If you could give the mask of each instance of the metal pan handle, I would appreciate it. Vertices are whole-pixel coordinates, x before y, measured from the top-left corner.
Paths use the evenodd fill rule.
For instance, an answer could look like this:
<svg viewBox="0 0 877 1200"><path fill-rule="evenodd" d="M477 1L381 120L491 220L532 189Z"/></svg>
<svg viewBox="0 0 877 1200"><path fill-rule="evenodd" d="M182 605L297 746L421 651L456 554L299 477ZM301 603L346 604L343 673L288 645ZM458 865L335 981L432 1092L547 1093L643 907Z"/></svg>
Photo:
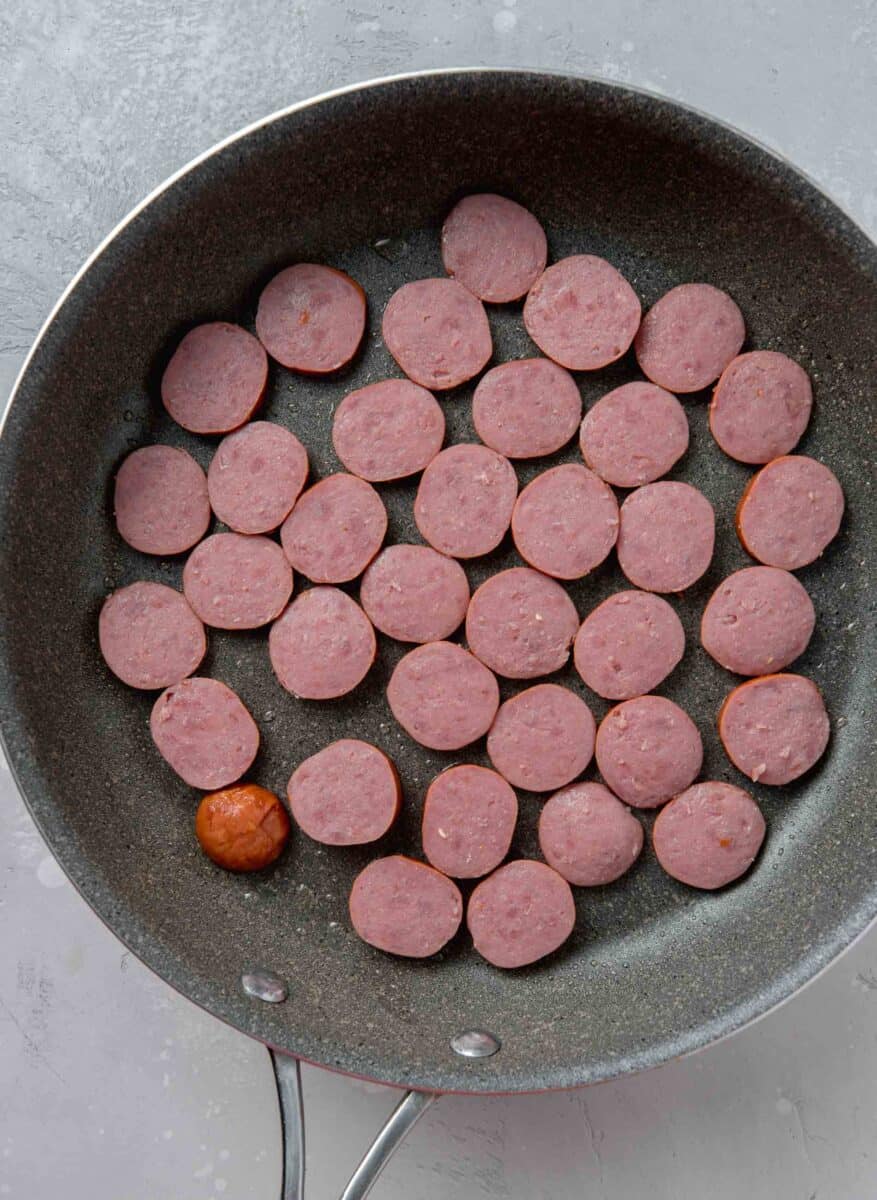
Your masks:
<svg viewBox="0 0 877 1200"><path fill-rule="evenodd" d="M281 1200L304 1200L305 1168L305 1139L304 1112L299 1059L269 1050L276 1081L281 1118L283 1141L283 1164ZM434 1093L407 1091L376 1136L347 1185L339 1200L365 1200L381 1172L406 1135L436 1098Z"/></svg>

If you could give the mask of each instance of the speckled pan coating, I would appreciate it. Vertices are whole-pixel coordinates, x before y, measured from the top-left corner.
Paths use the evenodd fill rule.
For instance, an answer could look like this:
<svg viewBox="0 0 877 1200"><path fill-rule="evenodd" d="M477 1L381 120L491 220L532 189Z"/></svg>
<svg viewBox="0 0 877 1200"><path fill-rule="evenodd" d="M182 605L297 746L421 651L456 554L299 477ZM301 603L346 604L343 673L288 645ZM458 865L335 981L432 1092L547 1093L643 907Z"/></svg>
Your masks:
<svg viewBox="0 0 877 1200"><path fill-rule="evenodd" d="M574 1086L664 1062L735 1028L771 1007L824 966L870 922L877 906L877 808L861 804L876 775L867 757L868 683L874 672L874 489L865 487L877 351L877 253L862 233L797 173L737 134L663 100L604 84L536 74L472 72L398 80L334 96L276 118L219 151L166 190L120 232L70 294L29 362L0 446L0 708L10 759L51 847L90 903L140 957L195 1001L247 1032L330 1067L418 1087L489 1091ZM150 701L109 677L97 650L97 615L105 593L140 576L179 585L181 566L139 556L118 540L110 518L111 476L128 450L157 438L188 449L206 467L214 445L174 427L158 400L161 371L187 328L223 318L251 328L258 292L279 269L301 258L348 269L369 290L369 328L360 355L336 379L307 380L272 364L264 412L308 443L315 479L341 469L331 450L331 412L349 390L396 372L378 336L382 306L405 279L442 274L438 233L450 204L470 190L511 194L545 222L552 259L583 252L606 256L634 283L646 309L677 282L702 278L730 291L746 314L749 343L793 354L817 382L814 418L798 449L831 464L847 492L850 516L821 559L799 574L820 612L819 629L795 669L818 682L839 728L823 761L790 788L750 788L771 827L758 867L727 893L702 896L664 876L649 850L617 886L579 896L579 925L567 945L543 964L505 975L480 962L462 933L433 961L400 963L362 944L349 927L345 905L352 880L375 850L334 851L296 837L276 865L255 879L230 877L199 854L190 827L197 795L174 778L152 749L147 728ZM382 854L416 848L423 791L439 769L462 756L420 749L398 730L385 705L385 680L404 648L382 638L377 663L356 693L328 704L298 702L281 688L268 668L264 634L215 634L203 668L238 689L264 735L251 778L280 794L296 761L340 736L364 737L390 754L399 766L407 802ZM720 512L716 556L707 574L677 603L691 645L696 646L700 610L723 577L749 563L732 530L733 507L751 471L722 454L708 432L706 394L687 401L692 447L673 475L702 488ZM691 652L661 690L684 707L712 714L728 689L728 675L704 654ZM489 311L497 358L533 355L515 305ZM255 965L276 970L289 982L290 1002L266 1006L242 993L239 975ZM613 557L569 591L582 613L625 585ZM452 1034L481 1025L502 1038L502 1051L487 1060L460 1060L447 1045ZM415 540L409 484L382 487L394 540ZM639 374L631 355L581 381L586 404ZM513 857L535 854L539 800L523 792ZM448 440L471 439L468 387L447 397ZM507 540L496 553L466 566L473 585L516 561ZM704 777L738 781L707 724ZM571 663L558 679L585 696ZM547 463L519 465L522 485ZM486 765L481 743L466 758ZM572 445L551 463L579 457Z"/></svg>

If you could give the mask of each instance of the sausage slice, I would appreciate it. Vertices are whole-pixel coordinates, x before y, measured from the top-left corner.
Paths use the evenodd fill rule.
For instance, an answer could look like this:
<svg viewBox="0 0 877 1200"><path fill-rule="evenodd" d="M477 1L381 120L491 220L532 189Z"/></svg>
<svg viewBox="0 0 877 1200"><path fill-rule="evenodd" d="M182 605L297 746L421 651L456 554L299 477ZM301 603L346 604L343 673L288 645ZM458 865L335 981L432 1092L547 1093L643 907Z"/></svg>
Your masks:
<svg viewBox="0 0 877 1200"><path fill-rule="evenodd" d="M206 478L201 468L187 452L165 445L151 445L134 451L124 460L116 476L114 498L115 518L119 534L132 547L144 553L166 556L183 553L201 539L209 526L211 517Z"/></svg>
<svg viewBox="0 0 877 1200"><path fill-rule="evenodd" d="M443 640L455 631L463 621L469 601L469 584L465 572L458 562L426 546L398 544L386 547L365 570L360 589L360 602L375 627L387 635L403 642L423 643Z"/></svg>
<svg viewBox="0 0 877 1200"><path fill-rule="evenodd" d="M658 861L669 875L690 886L710 890L722 887L743 875L748 870L758 853L765 835L766 827L764 819L754 800L742 789L722 782L706 781L690 787L670 801L658 815L653 828L653 844Z"/></svg>
<svg viewBox="0 0 877 1200"><path fill-rule="evenodd" d="M514 544L526 562L548 575L567 580L581 578L605 560L616 542L619 526L618 504L611 489L588 468L575 464L564 464L545 471L524 488L515 504L511 522Z"/></svg>
<svg viewBox="0 0 877 1200"><path fill-rule="evenodd" d="M586 617L575 638L574 660L577 671L587 686L599 695L609 700L625 700L651 692L671 673L682 659L685 648L685 634L679 617L667 601L651 593L629 590L609 596Z"/></svg>
<svg viewBox="0 0 877 1200"><path fill-rule="evenodd" d="M204 790L223 788L239 779L251 766L259 747L259 732L251 715L237 695L223 683L206 677L191 677L166 689L156 701L151 713L150 726L152 737L159 752L177 774L190 786Z"/></svg>
<svg viewBox="0 0 877 1200"><path fill-rule="evenodd" d="M771 351L754 351L737 357L725 368L714 391L709 412L710 429L717 443L725 453L738 461L761 464L790 453L807 429L812 407L812 388L807 372L784 354Z"/></svg>
<svg viewBox="0 0 877 1200"><path fill-rule="evenodd" d="M239 326L222 321L198 326L185 335L167 366L161 381L162 402L172 418L185 429L198 434L226 433L239 427L249 420L262 401L267 383L267 356L257 338Z"/></svg>
<svg viewBox="0 0 877 1200"><path fill-rule="evenodd" d="M262 534L277 529L290 512L304 485L308 474L308 458L305 448L296 436L281 426L267 421L255 421L229 435L220 443L210 464L207 477L210 504L216 516L233 530L242 534Z"/></svg>
<svg viewBox="0 0 877 1200"><path fill-rule="evenodd" d="M404 373L416 383L433 390L448 390L465 382L479 373L490 359L493 350L490 330L483 304L470 291L452 278L432 278L406 283L391 297L384 312L382 331L387 348Z"/></svg>
<svg viewBox="0 0 877 1200"><path fill-rule="evenodd" d="M327 845L359 845L375 841L386 833L398 814L401 804L401 789L398 775L392 761L375 746L357 739L340 739L303 761L292 774L287 789L291 812L300 828L314 840Z"/></svg>
<svg viewBox="0 0 877 1200"><path fill-rule="evenodd" d="M360 607L345 593L334 587L314 587L298 596L272 625L269 634L269 655L273 669L281 685L298 698L314 700L334 699L351 691L363 680L375 659L376 639L372 625Z"/></svg>
<svg viewBox="0 0 877 1200"><path fill-rule="evenodd" d="M113 593L104 601L99 618L99 643L102 654L109 668L117 677L130 686L142 689L163 689L184 679L195 671L206 653L205 627L192 610L184 596L166 585L141 580Z"/></svg>
<svg viewBox="0 0 877 1200"><path fill-rule="evenodd" d="M327 374L340 369L352 360L362 340L366 317L366 296L360 285L342 271L319 264L300 263L282 271L269 282L259 297L256 319L256 331L262 344L271 356L285 367L307 374Z"/></svg>
<svg viewBox="0 0 877 1200"><path fill-rule="evenodd" d="M373 861L361 871L354 881L349 900L349 910L354 929L365 942L385 952L407 957L424 958L437 953L457 932L463 916L463 902L459 889L451 880L431 867L400 854Z"/></svg>
<svg viewBox="0 0 877 1200"><path fill-rule="evenodd" d="M538 792L551 791L568 783L583 771L593 757L596 723L586 703L569 689L555 684L541 684L529 688L505 701L500 707L488 735L487 750L494 767L514 786Z"/></svg>
<svg viewBox="0 0 877 1200"><path fill-rule="evenodd" d="M327 477L303 492L281 528L280 536L283 549L291 565L314 583L336 583L347 582L357 577L378 553L387 529L387 513L381 498L370 484L352 474L338 473Z"/></svg>
<svg viewBox="0 0 877 1200"><path fill-rule="evenodd" d="M775 786L790 783L811 769L824 753L830 736L830 723L820 691L812 681L800 675L780 673L752 679L740 685L727 696L719 713L718 731L728 757L737 768L754 782Z"/></svg>
<svg viewBox="0 0 877 1200"><path fill-rule="evenodd" d="M680 707L663 697L644 696L621 703L610 710L598 728L595 747L597 765L607 785L622 800L636 808L655 808L688 787L699 773L703 758L703 748L699 731L690 718Z"/></svg>
<svg viewBox="0 0 877 1200"><path fill-rule="evenodd" d="M196 836L205 854L218 865L228 870L240 872L264 869L278 858L288 841L290 830L289 816L277 796L259 785L247 784L228 788L208 794L202 800L196 813L195 826Z"/></svg>
<svg viewBox="0 0 877 1200"><path fill-rule="evenodd" d="M420 646L406 654L395 667L387 688L388 702L395 718L411 737L423 745L435 750L454 750L470 744L485 734L493 721L499 704L499 690L495 676L471 654L456 644L440 641Z"/></svg>
<svg viewBox="0 0 877 1200"><path fill-rule="evenodd" d="M815 561L838 533L844 510L844 495L837 478L824 464L805 456L786 456L774 460L761 469L749 482L738 505L736 517L737 533L744 548L752 557L767 565L794 571Z"/></svg>
<svg viewBox="0 0 877 1200"><path fill-rule="evenodd" d="M520 859L501 867L476 887L469 900L467 922L476 950L492 965L506 969L518 968L536 962L559 948L571 934L575 924L575 906L570 886L553 868L537 861Z"/></svg>
<svg viewBox="0 0 877 1200"><path fill-rule="evenodd" d="M461 443L448 448L437 455L423 473L414 503L414 517L420 533L438 552L458 558L472 558L488 553L497 547L508 529L517 492L517 478L513 467L506 458L485 446L472 443Z"/></svg>
<svg viewBox="0 0 877 1200"><path fill-rule="evenodd" d="M585 462L601 479L615 486L629 488L649 483L666 474L687 450L689 439L688 421L683 408L675 396L653 384L637 381L620 386L603 396L586 414L580 428L580 448Z"/></svg>
<svg viewBox="0 0 877 1200"><path fill-rule="evenodd" d="M528 210L511 200L495 194L486 193L467 196L457 203L446 219L442 231L441 248L445 270L484 302L504 303L522 298L545 269L547 258L547 240L542 226Z"/></svg>
<svg viewBox="0 0 877 1200"><path fill-rule="evenodd" d="M636 337L635 352L640 368L652 382L674 393L689 393L701 390L716 380L739 352L745 336L745 323L739 308L729 295L708 284L690 282L671 289L646 313Z"/></svg>
<svg viewBox="0 0 877 1200"><path fill-rule="evenodd" d="M548 863L572 885L593 887L611 883L629 870L641 853L644 837L642 823L605 787L598 783L578 783L562 789L549 798L541 812L538 827L540 847Z"/></svg>
<svg viewBox="0 0 877 1200"><path fill-rule="evenodd" d="M625 576L636 588L659 593L679 593L692 585L706 572L712 559L715 540L715 518L712 505L699 490L686 483L671 481L660 481L640 488L628 495L621 507L617 549L618 561Z"/></svg>
<svg viewBox="0 0 877 1200"><path fill-rule="evenodd" d="M440 407L430 392L409 380L385 379L349 393L338 406L333 420L332 437L336 453L348 471L372 483L404 478L423 470L441 449L445 431L445 417Z"/></svg>
<svg viewBox="0 0 877 1200"><path fill-rule="evenodd" d="M515 679L529 679L558 670L568 661L570 648L578 627L578 616L574 604L561 585L548 577L528 568L512 568L489 577L476 591L469 604L466 620L466 637L470 650L496 674Z"/></svg>
<svg viewBox="0 0 877 1200"><path fill-rule="evenodd" d="M273 621L286 607L293 590L293 574L281 547L270 538L232 533L219 533L206 538L190 554L183 571L183 591L194 612L208 625L216 628L234 630L254 629Z"/></svg>
<svg viewBox="0 0 877 1200"><path fill-rule="evenodd" d="M570 373L547 358L528 358L504 363L486 372L475 389L472 406L472 419L477 434L485 444L511 459L528 459L554 453L572 438L581 420L582 402L578 386Z"/></svg>
<svg viewBox="0 0 877 1200"><path fill-rule="evenodd" d="M501 776L486 768L470 764L461 764L444 770L429 786L424 803L422 826L423 852L434 867L449 876L457 878L475 878L488 874L502 862L509 850L517 819L518 807L516 795L511 787Z"/></svg>
<svg viewBox="0 0 877 1200"><path fill-rule="evenodd" d="M816 616L810 596L797 579L787 571L771 567L758 566L743 569L732 574L719 585L705 608L701 623L701 641L708 653L723 667L738 674L755 676L779 672L804 652L814 631Z"/></svg>

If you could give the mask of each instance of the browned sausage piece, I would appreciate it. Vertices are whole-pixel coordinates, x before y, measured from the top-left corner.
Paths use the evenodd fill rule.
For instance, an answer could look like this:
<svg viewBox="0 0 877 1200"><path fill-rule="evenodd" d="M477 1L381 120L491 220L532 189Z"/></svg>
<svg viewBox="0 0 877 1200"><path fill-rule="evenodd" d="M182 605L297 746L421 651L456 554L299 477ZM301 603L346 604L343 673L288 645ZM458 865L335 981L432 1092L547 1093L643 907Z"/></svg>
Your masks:
<svg viewBox="0 0 877 1200"><path fill-rule="evenodd" d="M356 876L350 895L349 910L354 930L365 942L385 952L407 957L424 958L437 953L457 933L463 914L463 900L458 888L451 880L431 867L401 855L394 855L373 861Z"/></svg>
<svg viewBox="0 0 877 1200"><path fill-rule="evenodd" d="M776 568L760 566L743 569L732 574L719 585L704 610L701 625L701 641L708 653L725 668L739 674L756 676L780 671L803 653L809 642L815 626L815 610L808 594L793 574Z"/></svg>
<svg viewBox="0 0 877 1200"><path fill-rule="evenodd" d="M515 679L529 679L559 670L568 660L570 648L579 623L575 606L563 587L551 578L529 568L512 568L489 577L476 591L469 604L466 620L466 637L470 650L496 674Z"/></svg>
<svg viewBox="0 0 877 1200"><path fill-rule="evenodd" d="M578 783L562 789L549 798L541 812L538 827L540 847L548 863L572 885L593 887L611 883L628 871L641 853L645 836L641 823L607 788L598 783Z"/></svg>
<svg viewBox="0 0 877 1200"><path fill-rule="evenodd" d="M446 219L442 231L441 247L445 270L481 300L496 303L510 302L524 296L544 270L547 259L547 240L541 225L528 210L511 200L495 194L485 193L466 196L456 204Z"/></svg>
<svg viewBox="0 0 877 1200"><path fill-rule="evenodd" d="M487 874L498 866L508 853L517 820L518 807L516 795L511 787L501 776L486 768L471 764L460 764L443 771L429 786L424 803L422 826L423 852L434 867L449 876L457 878L476 878Z"/></svg>
<svg viewBox="0 0 877 1200"><path fill-rule="evenodd" d="M267 381L267 356L257 338L239 326L223 322L200 325L185 335L166 368L161 383L162 402L172 418L185 429L198 434L226 433L239 427L249 420L262 401Z"/></svg>
<svg viewBox="0 0 877 1200"><path fill-rule="evenodd" d="M472 406L473 424L478 435L485 444L511 459L527 459L551 454L563 447L575 433L581 419L582 401L578 386L570 373L547 358L528 358L504 363L491 369L482 377L475 390Z"/></svg>
<svg viewBox="0 0 877 1200"><path fill-rule="evenodd" d="M524 488L515 505L511 519L513 540L520 554L534 568L554 577L567 580L581 578L605 560L616 542L619 526L618 504L611 489L588 468L575 464L564 464L543 472Z"/></svg>
<svg viewBox="0 0 877 1200"><path fill-rule="evenodd" d="M323 265L300 263L282 271L271 280L260 296L256 318L256 331L261 342L270 355L285 367L307 374L327 374L343 368L354 356L364 335L366 314L366 296L360 285L344 272Z"/></svg>
<svg viewBox="0 0 877 1200"><path fill-rule="evenodd" d="M691 784L699 773L703 758L703 748L699 731L690 718L680 707L665 698L649 695L626 701L611 709L598 728L595 749L598 768L610 789L625 802L637 808L653 808L659 806Z"/></svg>
<svg viewBox="0 0 877 1200"><path fill-rule="evenodd" d="M196 836L205 854L218 865L228 870L240 872L260 870L274 862L283 851L290 833L289 816L277 796L259 785L247 784L228 788L205 795L198 808L195 821Z"/></svg>
<svg viewBox="0 0 877 1200"><path fill-rule="evenodd" d="M650 592L671 593L683 591L697 581L710 566L715 542L715 518L712 505L699 490L683 482L660 481L640 488L628 495L621 507L617 549L619 565L627 578L636 587Z"/></svg>
<svg viewBox="0 0 877 1200"><path fill-rule="evenodd" d="M493 350L490 330L483 304L472 293L453 279L434 278L405 283L390 299L385 310L382 326L383 338L392 356L408 377L416 383L433 390L448 390L465 382L479 373L489 360Z"/></svg>
<svg viewBox="0 0 877 1200"><path fill-rule="evenodd" d="M281 543L291 566L315 583L336 583L347 582L357 577L378 553L387 529L387 513L379 495L371 485L354 475L339 473L325 478L302 493L293 510L281 527Z"/></svg>
<svg viewBox="0 0 877 1200"><path fill-rule="evenodd" d="M192 787L211 790L225 787L239 779L251 766L259 747L259 733L251 715L237 695L222 682L204 677L192 677L170 687L157 699L151 713L150 730L157 749L177 774Z"/></svg>
<svg viewBox="0 0 877 1200"><path fill-rule="evenodd" d="M207 478L210 504L217 517L232 529L243 534L262 534L276 529L289 514L306 481L308 470L307 452L297 437L283 427L269 421L256 421L229 435L219 445L209 467Z"/></svg>
<svg viewBox="0 0 877 1200"><path fill-rule="evenodd" d="M442 410L430 392L409 380L386 379L351 392L342 400L335 413L332 434L335 451L347 470L372 483L404 478L423 470L441 449L445 431L445 419Z"/></svg>
<svg viewBox="0 0 877 1200"><path fill-rule="evenodd" d="M389 636L404 642L424 643L443 640L455 631L464 619L469 601L469 584L465 572L458 562L426 546L398 544L386 547L365 571L360 588L360 602L375 627Z"/></svg>
<svg viewBox="0 0 877 1200"><path fill-rule="evenodd" d="M635 341L635 351L640 368L652 382L674 393L689 393L701 390L716 380L739 352L745 336L745 326L742 314L730 296L709 284L692 283L677 286L664 295L644 317Z"/></svg>
<svg viewBox="0 0 877 1200"><path fill-rule="evenodd" d="M531 288L524 306L524 323L531 338L548 357L569 370L594 370L605 366L621 357L630 347L640 323L641 307L639 299L627 280L606 260L592 255L580 255L566 258L549 267Z"/></svg>
<svg viewBox="0 0 877 1200"><path fill-rule="evenodd" d="M508 529L517 492L517 478L513 467L506 458L485 446L465 443L449 447L436 456L423 473L414 503L414 516L420 533L434 548L444 554L459 558L472 558L488 553L497 547Z"/></svg>
<svg viewBox="0 0 877 1200"><path fill-rule="evenodd" d="M402 657L393 672L387 690L388 701L395 718L411 737L423 745L435 750L454 750L474 742L486 733L492 722L499 704L498 684L492 672L461 646L447 642L434 642L419 646Z"/></svg>
<svg viewBox="0 0 877 1200"><path fill-rule="evenodd" d="M820 691L810 679L791 673L781 673L752 679L740 685L727 696L719 713L718 731L727 754L734 765L754 782L775 786L790 783L812 768L826 750L830 734L830 723Z"/></svg>
<svg viewBox="0 0 877 1200"><path fill-rule="evenodd" d="M689 439L688 420L680 403L672 394L650 383L635 381L614 389L598 400L585 416L580 429L580 448L586 464L607 483L624 488L636 487L656 480L668 472L687 450Z"/></svg>
<svg viewBox="0 0 877 1200"><path fill-rule="evenodd" d="M743 875L748 870L758 853L766 832L765 821L754 800L744 790L722 782L706 781L689 788L669 802L658 815L653 828L653 843L657 860L669 875L690 886L710 890L722 887Z"/></svg>
<svg viewBox="0 0 877 1200"><path fill-rule="evenodd" d="M292 815L305 833L318 842L329 845L358 845L375 841L386 833L398 814L401 803L401 789L398 775L391 760L374 745L355 739L340 739L303 761L292 774L287 790Z"/></svg>
<svg viewBox="0 0 877 1200"><path fill-rule="evenodd" d="M186 551L203 537L209 525L211 516L206 477L200 467L186 451L163 445L152 445L133 451L123 462L116 477L114 499L115 517L119 534L130 545L141 552L157 555L173 555Z"/></svg>
<svg viewBox="0 0 877 1200"><path fill-rule="evenodd" d="M574 658L576 669L585 683L600 696L612 700L625 700L650 692L670 674L682 659L685 648L685 635L681 621L668 602L653 594L628 589L608 597L586 617L575 639Z"/></svg>
<svg viewBox="0 0 877 1200"><path fill-rule="evenodd" d="M812 389L808 375L798 364L783 354L771 351L755 351L736 357L724 370L715 389L709 412L710 429L718 445L732 458L747 463L766 463L791 451L801 438L809 422L812 405Z"/></svg>
<svg viewBox="0 0 877 1200"><path fill-rule="evenodd" d="M505 701L500 707L488 735L487 750L494 767L514 786L538 792L551 791L568 783L584 770L593 756L595 737L595 721L586 703L569 689L555 684L541 684L529 688Z"/></svg>
<svg viewBox="0 0 877 1200"><path fill-rule="evenodd" d="M273 621L286 607L293 590L293 574L281 547L270 538L232 533L219 533L206 538L190 554L183 571L183 588L186 598L194 611L207 625L216 628L234 630L254 629Z"/></svg>
<svg viewBox="0 0 877 1200"><path fill-rule="evenodd" d="M297 597L273 624L269 634L269 653L272 666L281 685L298 698L314 700L334 699L349 692L363 680L375 659L376 639L372 626L362 609L344 592L332 587L314 587Z"/></svg>
<svg viewBox="0 0 877 1200"><path fill-rule="evenodd" d="M166 585L144 581L139 581L116 591L105 600L99 618L99 644L106 663L116 676L130 686L142 689L163 689L180 681L195 671L206 653L206 639L203 625L180 593Z"/></svg>
<svg viewBox="0 0 877 1200"><path fill-rule="evenodd" d="M575 905L569 884L551 866L532 860L517 860L501 867L476 887L469 900L467 922L475 948L488 962L500 968L513 969L536 962L559 948L571 934L575 924Z"/></svg>
<svg viewBox="0 0 877 1200"><path fill-rule="evenodd" d="M837 478L824 464L805 456L784 456L764 466L749 482L738 505L736 523L739 538L747 552L766 565L794 571L816 560L838 533L844 510L844 495Z"/></svg>

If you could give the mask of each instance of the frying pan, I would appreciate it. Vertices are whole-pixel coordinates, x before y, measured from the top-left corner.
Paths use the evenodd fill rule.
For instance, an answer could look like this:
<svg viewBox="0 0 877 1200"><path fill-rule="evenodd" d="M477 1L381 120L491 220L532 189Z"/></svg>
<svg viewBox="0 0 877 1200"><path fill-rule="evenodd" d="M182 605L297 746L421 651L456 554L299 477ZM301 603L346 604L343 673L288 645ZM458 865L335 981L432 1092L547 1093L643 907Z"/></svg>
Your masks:
<svg viewBox="0 0 877 1200"><path fill-rule="evenodd" d="M877 911L875 764L867 728L874 674L872 433L877 326L877 250L859 229L798 172L738 133L669 101L606 83L541 73L478 70L411 75L344 90L279 113L224 142L164 185L124 221L77 276L41 333L18 380L0 444L0 531L3 545L0 698L6 750L32 814L62 865L91 906L134 953L190 1000L282 1052L277 1072L291 1122L288 1195L301 1183L296 1059L412 1089L349 1194L363 1195L387 1152L436 1091L507 1092L580 1086L653 1066L732 1032L792 994L864 930ZM265 416L294 430L308 445L315 478L339 469L330 440L331 414L346 391L397 371L379 337L380 314L390 294L406 279L441 274L438 231L450 203L472 190L495 190L518 198L546 223L552 257L591 251L616 263L648 306L677 282L703 279L731 292L746 315L749 346L784 350L803 364L814 380L817 406L801 447L835 469L850 505L841 534L818 562L800 573L819 614L817 633L796 668L819 682L835 722L830 751L809 776L782 790L749 785L769 821L765 850L748 878L717 894L696 893L662 874L650 850L622 882L577 893L577 931L563 951L530 969L503 974L477 958L464 935L426 963L392 959L358 941L346 920L346 898L353 875L373 855L417 847L420 804L428 780L457 757L419 748L394 724L384 686L404 648L382 637L376 667L352 696L327 704L300 702L282 690L268 666L265 633L213 633L204 670L236 688L260 725L264 743L251 777L281 794L294 765L337 736L361 736L388 751L400 770L407 802L398 827L377 848L330 850L297 835L278 865L257 876L230 877L200 854L191 832L196 796L159 760L147 732L152 697L125 688L104 668L96 644L97 613L105 593L139 577L180 584L182 561L142 557L119 541L111 517L111 480L126 452L156 440L184 447L206 468L216 441L187 434L169 420L157 399L160 374L180 336L195 323L222 318L252 326L258 291L278 268L298 260L327 261L352 273L367 289L371 313L364 349L351 366L332 380L302 379L272 364ZM751 471L721 454L709 436L704 393L684 399L691 426L691 450L672 475L700 486L717 508L717 551L709 574L677 601L690 644L684 662L661 690L693 714L705 740L704 776L741 783L713 732L716 711L734 681L700 650L696 625L705 600L724 575L748 562L733 533L733 507ZM533 354L516 304L490 309L497 360ZM412 485L382 485L393 540L420 540L411 517ZM582 614L624 583L611 561L569 590ZM607 370L578 377L585 403L637 374L630 354ZM468 387L442 398L451 440L472 439ZM539 799L523 792L516 854L535 855ZM518 560L505 543L495 554L466 566L473 585ZM574 448L518 470L522 485L545 466L578 457ZM605 708L568 669L558 675L601 715ZM464 757L485 762L481 743Z"/></svg>

